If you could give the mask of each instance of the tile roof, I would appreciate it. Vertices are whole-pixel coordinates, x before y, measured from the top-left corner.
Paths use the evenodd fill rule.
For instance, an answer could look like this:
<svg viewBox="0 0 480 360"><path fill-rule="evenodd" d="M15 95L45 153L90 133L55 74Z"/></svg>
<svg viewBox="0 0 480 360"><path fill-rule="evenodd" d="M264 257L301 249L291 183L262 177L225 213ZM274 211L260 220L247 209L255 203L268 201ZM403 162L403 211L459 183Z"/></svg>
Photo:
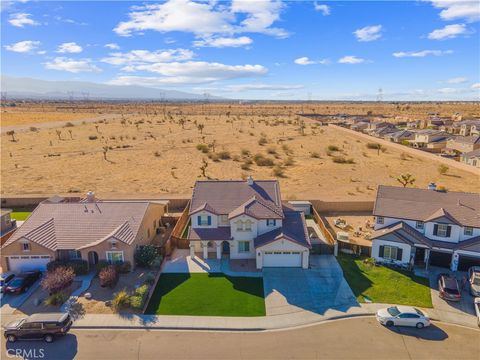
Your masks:
<svg viewBox="0 0 480 360"><path fill-rule="evenodd" d="M4 245L5 247L21 238L25 238L40 245L52 250L59 250L78 249L94 245L108 238L113 237L128 244L132 244L137 234L149 204L148 202L113 202L104 201L92 203L40 203L25 222L7 241Z"/></svg>
<svg viewBox="0 0 480 360"><path fill-rule="evenodd" d="M279 185L276 180L255 180L252 186L245 181L226 181L222 180L218 181L212 181L197 181L194 188L190 205L189 213L192 214L202 209L206 209L215 214L227 215L232 213L236 216L242 211L248 212L250 216L257 218L276 217L274 218L282 217L283 215Z"/></svg>
<svg viewBox="0 0 480 360"><path fill-rule="evenodd" d="M282 227L273 230L258 236L254 240L254 246L257 248L272 242L283 238L299 244L308 248L311 248L311 244L306 225L305 218L303 212L295 211L291 211L284 208L284 218L282 222Z"/></svg>
<svg viewBox="0 0 480 360"><path fill-rule="evenodd" d="M229 226L224 226L216 228L195 228L191 227L189 232L188 239L191 240L205 240L203 241L212 240L230 240L232 239L231 235L231 231Z"/></svg>
<svg viewBox="0 0 480 360"><path fill-rule="evenodd" d="M465 144L470 145L480 144L480 136L457 136L457 137L449 139L449 141L457 143Z"/></svg>
<svg viewBox="0 0 480 360"><path fill-rule="evenodd" d="M442 192L426 189L408 188L379 185L373 213L374 216L380 216L392 218L424 221L428 219L441 209L449 214L450 217L463 226L468 226L480 228L480 194L476 193L450 192Z"/></svg>
<svg viewBox="0 0 480 360"><path fill-rule="evenodd" d="M480 157L480 149L478 149L462 154L462 158L468 159L478 157Z"/></svg>

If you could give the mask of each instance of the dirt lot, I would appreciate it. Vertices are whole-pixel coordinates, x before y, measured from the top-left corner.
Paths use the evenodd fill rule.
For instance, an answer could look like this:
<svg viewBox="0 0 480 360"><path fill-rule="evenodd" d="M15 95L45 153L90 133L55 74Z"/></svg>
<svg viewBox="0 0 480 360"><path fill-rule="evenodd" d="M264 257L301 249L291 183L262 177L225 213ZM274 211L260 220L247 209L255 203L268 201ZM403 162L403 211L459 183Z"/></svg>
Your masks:
<svg viewBox="0 0 480 360"><path fill-rule="evenodd" d="M368 149L364 141L296 115L300 110L319 112L345 112L366 114L368 106L363 104L299 105L184 105L152 106L103 105L92 112L105 114L109 112L121 114L119 118L99 123L16 133L15 141L5 133L1 139L1 194L82 194L93 189L98 195L139 194L172 194L189 195L196 179L239 179L251 174L256 179L277 177L281 183L284 198L361 199L373 199L377 184L399 185L396 179L401 173L412 173L416 179L415 186L424 187L432 181L450 190L479 191L478 178L474 175L450 168L447 175L439 175L438 164L419 157L406 156L399 150L388 149L384 152ZM372 110L405 115L431 110L432 104L409 107L386 104ZM460 105L465 113L475 113L476 109L472 104ZM338 151L326 150L329 145L337 146ZM437 111L447 112L445 106L438 106ZM73 115L87 112L80 108ZM453 104L447 110L453 113Z"/></svg>
<svg viewBox="0 0 480 360"><path fill-rule="evenodd" d="M114 314L113 308L105 305L105 301L111 301L115 293L121 290L125 289L129 292L131 292L137 287L143 284L143 279L149 270L138 269L126 274L120 274L119 281L113 289L100 287L98 276L94 278L90 287L87 291L92 294L92 299L88 300L83 295L78 298L77 303L80 308L86 313L95 314ZM124 312L131 313L135 311L131 309L126 309L121 311Z"/></svg>
<svg viewBox="0 0 480 360"><path fill-rule="evenodd" d="M349 213L341 212L330 212L326 213L322 213L323 216L327 221L330 227L336 235L339 232L347 232L349 235L349 240L351 244L356 244L364 246L371 246L371 240L365 238L375 231L371 228L374 224L374 218L371 214L371 212L353 212ZM335 226L335 219L341 219L345 220L347 227L344 229Z"/></svg>

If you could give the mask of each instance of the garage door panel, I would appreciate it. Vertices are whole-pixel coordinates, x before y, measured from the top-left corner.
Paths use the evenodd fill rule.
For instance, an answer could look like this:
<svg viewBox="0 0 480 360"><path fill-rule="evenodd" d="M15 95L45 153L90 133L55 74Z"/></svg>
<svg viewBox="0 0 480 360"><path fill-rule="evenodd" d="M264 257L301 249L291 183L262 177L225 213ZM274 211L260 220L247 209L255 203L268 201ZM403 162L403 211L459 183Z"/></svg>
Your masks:
<svg viewBox="0 0 480 360"><path fill-rule="evenodd" d="M458 270L461 271L467 271L470 267L475 266L480 266L480 257L476 257L463 255L460 255L459 260Z"/></svg>
<svg viewBox="0 0 480 360"><path fill-rule="evenodd" d="M13 256L8 258L9 270L15 273L19 273L27 271L31 271L35 270L46 271L46 266L52 259L48 256L34 255L32 256Z"/></svg>
<svg viewBox="0 0 480 360"><path fill-rule="evenodd" d="M264 252L263 259L263 267L302 267L302 256L301 252L289 251L279 251L273 252Z"/></svg>

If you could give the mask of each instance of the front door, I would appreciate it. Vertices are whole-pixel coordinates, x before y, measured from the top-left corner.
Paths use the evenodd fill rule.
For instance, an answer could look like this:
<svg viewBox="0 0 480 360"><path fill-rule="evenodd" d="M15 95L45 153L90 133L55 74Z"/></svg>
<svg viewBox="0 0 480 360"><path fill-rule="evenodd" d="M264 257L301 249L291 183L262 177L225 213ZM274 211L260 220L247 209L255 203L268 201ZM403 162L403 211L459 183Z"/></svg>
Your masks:
<svg viewBox="0 0 480 360"><path fill-rule="evenodd" d="M93 251L90 251L88 254L89 265L96 265L98 262L98 256L97 252Z"/></svg>
<svg viewBox="0 0 480 360"><path fill-rule="evenodd" d="M223 241L222 244L222 254L228 255L229 253L230 255L230 245L228 241Z"/></svg>

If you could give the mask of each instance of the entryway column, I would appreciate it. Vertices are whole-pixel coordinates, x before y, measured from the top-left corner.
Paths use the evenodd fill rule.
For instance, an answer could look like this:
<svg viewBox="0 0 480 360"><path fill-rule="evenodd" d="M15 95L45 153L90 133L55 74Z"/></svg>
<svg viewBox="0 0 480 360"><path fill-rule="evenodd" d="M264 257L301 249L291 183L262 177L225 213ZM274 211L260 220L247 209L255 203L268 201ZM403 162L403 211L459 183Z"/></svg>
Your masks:
<svg viewBox="0 0 480 360"><path fill-rule="evenodd" d="M217 259L221 259L221 242L217 242L215 243L216 249L216 257Z"/></svg>
<svg viewBox="0 0 480 360"><path fill-rule="evenodd" d="M190 257L193 259L195 256L195 245L192 243L190 243Z"/></svg>
<svg viewBox="0 0 480 360"><path fill-rule="evenodd" d="M455 250L452 256L450 267L450 270L454 272L458 270L459 259L459 255Z"/></svg>
<svg viewBox="0 0 480 360"><path fill-rule="evenodd" d="M426 249L425 252L424 257L425 269L428 270L429 262L430 253L430 249Z"/></svg>
<svg viewBox="0 0 480 360"><path fill-rule="evenodd" d="M203 252L203 259L208 259L208 243L206 242L202 242Z"/></svg>

